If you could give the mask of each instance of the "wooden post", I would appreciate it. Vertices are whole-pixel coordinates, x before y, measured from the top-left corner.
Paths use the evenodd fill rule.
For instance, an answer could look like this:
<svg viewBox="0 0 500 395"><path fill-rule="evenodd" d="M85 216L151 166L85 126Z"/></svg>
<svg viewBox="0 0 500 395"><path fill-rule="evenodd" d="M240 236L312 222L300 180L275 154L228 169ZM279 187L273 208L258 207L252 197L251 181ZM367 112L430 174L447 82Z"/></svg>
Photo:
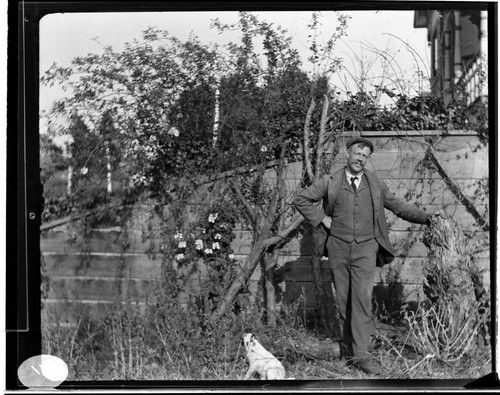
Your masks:
<svg viewBox="0 0 500 395"><path fill-rule="evenodd" d="M264 279L266 294L266 304L267 320L268 326L272 327L276 327L276 292L274 284L275 282L274 269L277 263L279 255L279 250L275 249L272 253L266 252L263 259L264 261Z"/></svg>
<svg viewBox="0 0 500 395"><path fill-rule="evenodd" d="M455 32L454 43L454 70L455 84L459 81L462 76L463 69L462 68L462 58L461 47L462 43L461 32L462 29L461 24L461 10L454 10L454 18L455 22L454 27Z"/></svg>
<svg viewBox="0 0 500 395"><path fill-rule="evenodd" d="M311 267L312 271L317 302L316 308L319 316L319 324L325 331L329 337L336 338L341 334L340 330L338 314L335 314L338 312L337 299L327 292L328 284L323 277L324 273L322 265L322 253L323 247L320 248L318 240L320 239L320 234L321 230L317 228L313 228L311 231L311 237L314 250L318 254L313 254L310 259Z"/></svg>
<svg viewBox="0 0 500 395"><path fill-rule="evenodd" d="M480 68L487 71L488 61L488 11L481 10L481 14L480 27L480 59L477 60L480 62ZM480 86L479 89L479 93L482 101L486 100L488 96L488 73L486 72L484 74L484 80L479 81Z"/></svg>

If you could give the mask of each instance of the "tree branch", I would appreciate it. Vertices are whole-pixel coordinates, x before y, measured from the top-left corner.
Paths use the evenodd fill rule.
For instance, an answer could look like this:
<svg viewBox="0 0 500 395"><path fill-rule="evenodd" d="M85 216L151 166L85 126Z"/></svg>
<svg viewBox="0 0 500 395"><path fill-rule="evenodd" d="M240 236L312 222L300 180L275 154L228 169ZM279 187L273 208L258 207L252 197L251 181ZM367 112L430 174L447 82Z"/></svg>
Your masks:
<svg viewBox="0 0 500 395"><path fill-rule="evenodd" d="M231 285L220 303L210 317L210 321L214 322L221 318L224 313L235 298L240 290L248 280L248 279L252 274L267 250L272 246L278 246L287 242L288 237L305 219L300 215L298 215L287 228L277 235L270 237L258 239L252 247L250 254L243 264L240 273Z"/></svg>
<svg viewBox="0 0 500 395"><path fill-rule="evenodd" d="M287 164L286 155L287 142L285 141L281 147L281 152L278 166L276 170L277 176L276 184L269 208L268 213L266 217L266 226L270 228L270 227L274 221L281 196L281 191L283 190L285 179L286 174L285 169Z"/></svg>
<svg viewBox="0 0 500 395"><path fill-rule="evenodd" d="M428 156L436 167L439 175L441 176L445 183L458 200L464 205L467 211L471 214L478 224L484 231L488 231L489 227L488 220L484 218L478 211L475 206L473 201L466 196L465 196L460 187L449 175L444 167L438 158L432 146L428 145L427 154Z"/></svg>
<svg viewBox="0 0 500 395"><path fill-rule="evenodd" d="M251 205L248 201L243 195L239 186L235 183L233 179L229 178L228 180L239 199L240 201L243 205L252 223L255 224L257 220L257 215L255 211Z"/></svg>
<svg viewBox="0 0 500 395"><path fill-rule="evenodd" d="M320 169L321 162L323 153L323 147L325 139L326 131L327 115L329 104L328 96L325 94L324 96L322 112L321 114L320 129L316 151L316 155L315 176L316 174L315 180L319 177Z"/></svg>
<svg viewBox="0 0 500 395"><path fill-rule="evenodd" d="M309 150L310 142L310 125L313 111L316 105L314 98L312 98L306 116L304 128L304 148L303 146L304 154L304 159L306 170L306 174L312 182L314 179L314 175L311 162Z"/></svg>
<svg viewBox="0 0 500 395"><path fill-rule="evenodd" d="M271 247L280 248L289 241L289 236L293 231L297 229L300 224L304 221L304 218L300 215L293 219L290 225L285 229L281 231L277 234L266 239L264 242L266 246L266 249Z"/></svg>

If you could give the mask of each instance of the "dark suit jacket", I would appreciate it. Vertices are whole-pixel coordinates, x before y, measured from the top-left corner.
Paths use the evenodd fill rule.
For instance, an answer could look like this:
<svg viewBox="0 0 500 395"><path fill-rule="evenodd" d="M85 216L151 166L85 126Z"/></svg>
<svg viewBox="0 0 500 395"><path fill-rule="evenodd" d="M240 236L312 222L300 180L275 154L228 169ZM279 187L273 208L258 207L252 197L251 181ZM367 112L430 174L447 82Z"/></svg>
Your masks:
<svg viewBox="0 0 500 395"><path fill-rule="evenodd" d="M431 215L397 197L390 191L386 184L370 171L364 170L364 175L371 191L374 213L374 235L380 247L377 259L377 265L382 266L393 261L394 253L388 234L388 229L384 209L388 209L401 218L410 222L425 224ZM345 175L345 168L324 177L311 185L296 196L294 203L299 212L315 227L319 226L324 217L332 214L338 191L342 186ZM318 243L319 247L324 249L328 233L325 229ZM322 200L322 206L315 205Z"/></svg>

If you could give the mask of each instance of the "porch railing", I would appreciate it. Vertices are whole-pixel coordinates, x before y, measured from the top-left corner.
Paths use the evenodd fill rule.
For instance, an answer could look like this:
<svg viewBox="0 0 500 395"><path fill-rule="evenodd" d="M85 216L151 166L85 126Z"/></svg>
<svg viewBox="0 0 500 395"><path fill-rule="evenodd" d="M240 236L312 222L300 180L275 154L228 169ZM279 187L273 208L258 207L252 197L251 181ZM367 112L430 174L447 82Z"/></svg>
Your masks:
<svg viewBox="0 0 500 395"><path fill-rule="evenodd" d="M470 105L480 100L484 100L488 95L488 82L486 70L486 65L483 59L479 57L475 59L472 64L463 75L459 81L460 85L464 87L465 98L468 105Z"/></svg>

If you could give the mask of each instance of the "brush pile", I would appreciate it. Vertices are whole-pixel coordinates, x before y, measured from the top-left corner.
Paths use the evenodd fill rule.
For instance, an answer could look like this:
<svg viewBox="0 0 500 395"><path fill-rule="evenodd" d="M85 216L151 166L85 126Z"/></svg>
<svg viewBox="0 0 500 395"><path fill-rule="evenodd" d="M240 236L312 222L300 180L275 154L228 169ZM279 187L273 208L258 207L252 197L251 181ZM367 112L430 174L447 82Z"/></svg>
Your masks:
<svg viewBox="0 0 500 395"><path fill-rule="evenodd" d="M466 235L456 224L448 220L435 217L425 231L423 241L428 250L428 261L424 267L424 292L430 302L426 307L421 306L416 313L407 315L413 345L417 345L417 350L425 356L431 356L436 359L447 362L457 361L474 348L477 343L478 335L484 331L485 326L490 317L487 293L479 292L481 287L477 280L479 271L474 262L474 257L483 241Z"/></svg>
<svg viewBox="0 0 500 395"><path fill-rule="evenodd" d="M423 241L428 251L428 262L424 269L425 280L424 287L424 293L433 304L440 303L447 303L451 300L461 299L466 300L475 299L475 287L472 274L476 269L472 262L472 254L477 248L478 241L467 237L458 226L450 221L432 216L430 225L425 229Z"/></svg>

